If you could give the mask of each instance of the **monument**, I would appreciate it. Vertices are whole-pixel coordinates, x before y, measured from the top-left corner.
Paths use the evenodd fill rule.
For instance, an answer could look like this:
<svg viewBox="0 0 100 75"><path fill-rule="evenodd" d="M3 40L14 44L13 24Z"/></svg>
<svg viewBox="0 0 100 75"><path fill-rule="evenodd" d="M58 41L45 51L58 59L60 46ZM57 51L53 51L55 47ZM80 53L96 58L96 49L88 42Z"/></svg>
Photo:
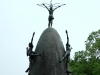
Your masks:
<svg viewBox="0 0 100 75"><path fill-rule="evenodd" d="M36 4L38 5L43 7L44 6L48 11L49 13L48 22L49 20L48 27L52 26L50 27L52 27L54 17L53 16L54 11L58 8L66 4L57 5L59 6L53 6L57 3L53 4L52 5L52 0L50 2L50 4L44 3L40 4ZM48 5L50 6L45 6ZM55 7L55 8L54 9L54 7Z"/></svg>
<svg viewBox="0 0 100 75"><path fill-rule="evenodd" d="M54 18L53 17L53 11L58 8L62 6L62 5L58 6L55 8L53 8L54 3L53 5L51 1L50 3L50 8L46 8L48 7L44 4L46 3L42 3L42 4L49 12L49 19L48 28L45 29L41 35L37 44L35 51L32 51L33 47L34 47L32 43L34 35L35 35L35 31L33 34L31 41L31 43L29 43L29 48L26 48L27 52L28 53L26 53L28 57L29 55L29 63L30 61L28 69L27 68L25 72L28 72L28 75L71 75L70 66L69 68L70 55L71 49L72 49L69 43L69 38L67 30L66 31L67 38L66 49L65 49L59 34L58 33L53 27L52 29L52 22ZM62 4L64 5L66 4Z"/></svg>
<svg viewBox="0 0 100 75"><path fill-rule="evenodd" d="M30 70L31 66L31 65L34 61L34 58L37 56L41 56L41 54L36 54L33 50L32 52L33 47L34 47L32 43L33 42L33 38L35 33L34 31L30 44L29 42L29 49L27 46L26 51L26 55L29 56L29 63L30 61L29 66L25 72L28 72ZM30 73L28 74L30 75Z"/></svg>

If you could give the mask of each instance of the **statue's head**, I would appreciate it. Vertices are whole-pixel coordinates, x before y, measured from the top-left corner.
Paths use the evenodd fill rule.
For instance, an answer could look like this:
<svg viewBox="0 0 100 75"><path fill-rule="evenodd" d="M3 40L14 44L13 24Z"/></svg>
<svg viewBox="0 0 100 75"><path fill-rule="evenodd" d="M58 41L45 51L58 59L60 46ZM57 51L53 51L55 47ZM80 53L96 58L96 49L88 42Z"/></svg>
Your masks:
<svg viewBox="0 0 100 75"><path fill-rule="evenodd" d="M52 7L50 7L50 10L52 10Z"/></svg>
<svg viewBox="0 0 100 75"><path fill-rule="evenodd" d="M33 48L33 44L31 43L29 43L29 47L32 48Z"/></svg>
<svg viewBox="0 0 100 75"><path fill-rule="evenodd" d="M50 10L53 10L53 6L54 5L50 4Z"/></svg>

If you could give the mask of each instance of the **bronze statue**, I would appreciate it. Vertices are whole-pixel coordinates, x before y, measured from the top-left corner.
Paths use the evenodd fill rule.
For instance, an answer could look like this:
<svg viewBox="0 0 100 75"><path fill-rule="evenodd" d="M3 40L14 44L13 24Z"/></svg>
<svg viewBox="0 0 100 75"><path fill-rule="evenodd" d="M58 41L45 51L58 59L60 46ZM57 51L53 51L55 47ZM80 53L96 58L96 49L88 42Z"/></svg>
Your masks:
<svg viewBox="0 0 100 75"><path fill-rule="evenodd" d="M41 54L36 54L33 50L32 52L33 47L34 47L32 43L35 32L34 31L31 41L31 43L29 43L29 49L28 47L26 48L27 52L26 50L27 56L29 56L29 60L30 64L29 62L29 68L24 72L28 72L30 70L31 66L30 66L33 62L34 58L37 56L41 56ZM30 74L29 73L29 75L30 75Z"/></svg>
<svg viewBox="0 0 100 75"><path fill-rule="evenodd" d="M70 53L72 48L70 47L68 34L67 30L66 29L67 40L66 47L66 51L64 55L63 56L59 61L61 64L61 60L62 62L66 57L66 73L69 73L67 74L71 73L71 72L67 70L69 61L70 61Z"/></svg>
<svg viewBox="0 0 100 75"><path fill-rule="evenodd" d="M53 14L54 10L55 10L60 7L66 4L59 5L57 6L53 6L57 3L53 4L52 5L52 0L50 2L50 4L44 3L40 4L36 4L38 5L43 7L43 6L48 10L49 14L48 21L49 21L48 26L49 28L51 24L51 28L52 27L54 16L53 18ZM45 5L49 5L49 7L47 6ZM56 8L53 8L54 7Z"/></svg>

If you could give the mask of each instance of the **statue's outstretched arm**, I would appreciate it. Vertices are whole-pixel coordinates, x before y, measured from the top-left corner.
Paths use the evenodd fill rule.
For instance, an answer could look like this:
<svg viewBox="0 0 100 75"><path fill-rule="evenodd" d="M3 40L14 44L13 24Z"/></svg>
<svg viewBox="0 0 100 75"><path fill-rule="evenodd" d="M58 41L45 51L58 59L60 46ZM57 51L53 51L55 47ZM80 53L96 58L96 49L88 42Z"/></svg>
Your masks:
<svg viewBox="0 0 100 75"><path fill-rule="evenodd" d="M37 5L42 7L45 8L42 4L37 4Z"/></svg>
<svg viewBox="0 0 100 75"><path fill-rule="evenodd" d="M65 5L67 4L63 4L59 6L56 7L56 9L55 7L53 11L60 7L64 5Z"/></svg>
<svg viewBox="0 0 100 75"><path fill-rule="evenodd" d="M67 40L67 44L69 44L69 39L67 30L66 29Z"/></svg>
<svg viewBox="0 0 100 75"><path fill-rule="evenodd" d="M26 54L28 57L28 46L26 49Z"/></svg>
<svg viewBox="0 0 100 75"><path fill-rule="evenodd" d="M49 11L48 7L43 3L41 4Z"/></svg>
<svg viewBox="0 0 100 75"><path fill-rule="evenodd" d="M34 35L35 35L35 32L34 32L32 37L31 42L32 43Z"/></svg>

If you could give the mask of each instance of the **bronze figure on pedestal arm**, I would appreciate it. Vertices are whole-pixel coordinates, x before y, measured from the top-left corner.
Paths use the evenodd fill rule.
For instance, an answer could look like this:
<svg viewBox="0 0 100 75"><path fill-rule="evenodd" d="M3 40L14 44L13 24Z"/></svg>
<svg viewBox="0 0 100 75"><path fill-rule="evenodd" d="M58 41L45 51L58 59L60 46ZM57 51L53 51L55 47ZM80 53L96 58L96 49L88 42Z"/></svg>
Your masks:
<svg viewBox="0 0 100 75"><path fill-rule="evenodd" d="M66 29L67 40L66 47L66 51L62 58L58 61L61 63L66 57L66 73L68 73L68 74L73 72L68 71L68 64L70 60L70 54L72 47L70 47L68 34L67 30Z"/></svg>
<svg viewBox="0 0 100 75"><path fill-rule="evenodd" d="M57 5L59 6L53 6L58 3L52 4L52 0L50 2L50 4L44 3L40 4L36 4L43 7L45 7L48 11L49 13L48 22L49 20L48 27L52 26L50 27L52 27L54 17L53 16L53 12L58 8L66 4ZM49 6L48 7L48 5L49 5Z"/></svg>
<svg viewBox="0 0 100 75"><path fill-rule="evenodd" d="M34 31L31 41L31 43L29 43L29 49L27 46L26 51L27 49L26 53L28 57L29 55L29 63L30 61L28 69L24 72L29 72L29 71L31 67L30 65L34 62L35 61L33 61L36 56L41 56L41 54L36 54L33 50L32 52L33 47L34 47L32 43L35 32ZM30 75L30 74L31 73L27 74Z"/></svg>

